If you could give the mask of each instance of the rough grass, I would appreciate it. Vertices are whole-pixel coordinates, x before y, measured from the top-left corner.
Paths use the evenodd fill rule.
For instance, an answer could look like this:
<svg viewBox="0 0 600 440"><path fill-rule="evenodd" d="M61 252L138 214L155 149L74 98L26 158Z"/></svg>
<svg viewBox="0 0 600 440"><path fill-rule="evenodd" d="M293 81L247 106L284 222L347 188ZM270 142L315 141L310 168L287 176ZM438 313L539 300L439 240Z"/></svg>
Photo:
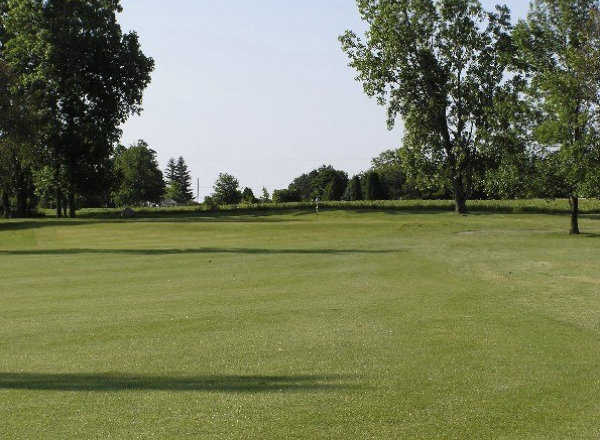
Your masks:
<svg viewBox="0 0 600 440"><path fill-rule="evenodd" d="M196 205L167 208L135 208L137 217L149 218L153 217L186 216L198 214L203 216L210 212L215 213L222 213L228 216L235 214L245 214L258 212L310 210L314 210L315 204L311 202L299 202L295 203L278 203L256 204L227 205L212 209L204 205ZM523 200L477 200L468 202L468 209L473 212L521 213L525 212L562 214L570 212L569 201L562 199L547 200L543 199L525 199ZM321 210L386 210L409 211L454 211L454 202L447 200L395 200L393 201L363 201L347 202L343 201L323 202L319 204ZM85 218L120 218L122 209L95 208L79 210L78 215ZM600 213L600 200L594 199L581 199L580 208L582 213L593 214ZM54 216L53 210L43 210L42 214L49 216Z"/></svg>
<svg viewBox="0 0 600 440"><path fill-rule="evenodd" d="M583 237L567 236L568 218L557 215L480 213L464 217L442 212L329 211L317 216L307 211L180 216L130 220L39 220L0 222L0 439L123 439L186 438L219 439L591 439L600 437L600 309L598 261L600 254L600 218L590 214L582 220Z"/></svg>

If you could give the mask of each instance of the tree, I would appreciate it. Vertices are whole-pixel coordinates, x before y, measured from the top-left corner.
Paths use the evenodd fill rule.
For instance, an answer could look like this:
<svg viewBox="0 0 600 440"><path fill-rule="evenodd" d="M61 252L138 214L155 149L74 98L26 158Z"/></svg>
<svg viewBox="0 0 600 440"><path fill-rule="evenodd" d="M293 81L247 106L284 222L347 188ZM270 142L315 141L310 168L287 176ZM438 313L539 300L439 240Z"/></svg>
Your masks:
<svg viewBox="0 0 600 440"><path fill-rule="evenodd" d="M383 189L380 178L378 173L374 171L371 171L366 174L366 200L381 200L385 199L385 195Z"/></svg>
<svg viewBox="0 0 600 440"><path fill-rule="evenodd" d="M167 197L181 204L185 204L188 203L194 199L192 188L192 179L190 173L183 157L180 156L176 162L173 158L169 159L165 173L167 184Z"/></svg>
<svg viewBox="0 0 600 440"><path fill-rule="evenodd" d="M514 33L520 56L520 67L529 81L527 91L537 115L535 130L535 140L545 147L547 152L552 158L550 162L556 165L563 184L567 188L571 207L571 234L579 234L579 197L584 196L600 196L598 172L600 161L600 22L599 12L600 4L599 0L537 0L532 3L527 20L520 21Z"/></svg>
<svg viewBox="0 0 600 440"><path fill-rule="evenodd" d="M263 187L262 190L262 195L260 199L260 202L263 203L268 203L271 201L269 192L268 191L266 187Z"/></svg>
<svg viewBox="0 0 600 440"><path fill-rule="evenodd" d="M3 57L17 76L17 82L27 95L35 98L37 112L44 116L41 144L47 149L47 156L55 171L57 192L57 214L60 214L60 203L65 192L71 216L75 216L75 201L77 194L83 192L86 182L86 172L107 160L121 133L120 127L129 116L140 112L143 91L149 83L154 61L143 55L136 32L124 33L117 21L117 16L122 10L119 0L80 1L65 0L10 0L3 22L7 36ZM60 179L64 172L68 186L63 188Z"/></svg>
<svg viewBox="0 0 600 440"><path fill-rule="evenodd" d="M239 190L239 181L232 175L225 173L220 173L217 180L214 185L213 190L214 192L212 196L213 201L219 205L236 204L240 203L243 194Z"/></svg>
<svg viewBox="0 0 600 440"><path fill-rule="evenodd" d="M283 189L279 190L273 190L273 202L278 203L285 203L298 202L302 201L301 196L297 190L293 189Z"/></svg>
<svg viewBox="0 0 600 440"><path fill-rule="evenodd" d="M246 204L254 204L258 202L258 199L255 197L253 192L251 188L247 187L243 189L242 196L242 202Z"/></svg>
<svg viewBox="0 0 600 440"><path fill-rule="evenodd" d="M358 201L363 200L363 196L360 178L357 174L350 181L345 191L343 199L347 201Z"/></svg>
<svg viewBox="0 0 600 440"><path fill-rule="evenodd" d="M40 155L36 148L37 132L38 128L37 119L32 110L31 103L20 91L16 77L10 66L5 62L4 41L6 34L4 29L0 25L0 192L2 212L6 218L12 214L11 199L14 198L15 204L14 214L18 217L23 217L31 215L36 203L34 194L32 169ZM0 4L0 14L2 14L2 4Z"/></svg>
<svg viewBox="0 0 600 440"><path fill-rule="evenodd" d="M177 174L177 164L174 158L170 158L167 165L165 172L166 186L166 193L165 195L167 199L170 199L180 204L181 196L181 190L179 180Z"/></svg>
<svg viewBox="0 0 600 440"><path fill-rule="evenodd" d="M328 201L338 201L342 199L345 190L348 183L348 178L337 173L335 173L331 178L324 191L322 196L323 200Z"/></svg>
<svg viewBox="0 0 600 440"><path fill-rule="evenodd" d="M392 128L398 115L404 118L407 131L412 131L420 149L424 155L440 154L444 161L444 169L452 184L457 213L465 213L472 173L477 164L482 135L486 130L493 115L494 98L502 88L512 52L510 14L507 7L497 7L495 12L486 12L478 0L357 0L359 12L369 28L364 41L353 32L348 31L340 37L343 49L350 59L350 64L358 73L357 80L363 83L365 92L370 96L376 96L381 105L388 104L388 126Z"/></svg>
<svg viewBox="0 0 600 440"><path fill-rule="evenodd" d="M372 160L372 170L376 171L379 175L386 194L390 199L395 200L400 199L407 195L410 191L406 184L406 178L404 170L404 165L399 150L386 150Z"/></svg>
<svg viewBox="0 0 600 440"><path fill-rule="evenodd" d="M179 184L180 192L180 197L181 203L188 203L194 199L192 187L192 180L191 175L185 162L184 158L180 156L177 161L176 170L177 179Z"/></svg>
<svg viewBox="0 0 600 440"><path fill-rule="evenodd" d="M343 185L345 189L348 181L348 177L346 172L334 168L330 165L324 165L319 168L313 170L298 177L290 184L288 188L291 192L299 195L301 201L311 201L318 197L322 199L326 198L326 189L334 179L337 179L336 188ZM341 194L331 194L336 197L341 197L343 193Z"/></svg>
<svg viewBox="0 0 600 440"><path fill-rule="evenodd" d="M115 159L115 172L117 177L118 185L113 197L116 205L121 206L127 206L129 205L138 206L148 202L155 203L159 203L163 196L165 189L165 185L162 172L160 171L156 157L156 152L149 148L148 144L142 140L128 148L122 147L117 148Z"/></svg>
<svg viewBox="0 0 600 440"><path fill-rule="evenodd" d="M170 158L167 165L164 175L168 185L175 183L177 180L177 165L174 158Z"/></svg>

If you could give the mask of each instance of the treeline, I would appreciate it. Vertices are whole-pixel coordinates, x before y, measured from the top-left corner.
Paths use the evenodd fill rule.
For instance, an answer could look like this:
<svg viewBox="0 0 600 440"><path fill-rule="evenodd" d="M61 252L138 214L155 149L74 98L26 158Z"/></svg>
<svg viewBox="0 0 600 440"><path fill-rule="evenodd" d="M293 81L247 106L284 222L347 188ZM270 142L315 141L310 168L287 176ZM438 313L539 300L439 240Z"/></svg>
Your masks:
<svg viewBox="0 0 600 440"><path fill-rule="evenodd" d="M324 165L293 180L286 189L274 190L273 201L278 203L295 202L309 202L317 199L325 201L400 200L448 200L453 198L452 182L441 168L436 169L431 161L416 160L412 151L408 148L403 147L398 149L385 151L373 159L369 169L350 178L345 171L337 170L329 165ZM532 199L545 199L566 198L570 195L568 188L562 184L559 172L552 162L557 162L556 152L543 156L532 156L513 163L498 163L490 162L477 173L468 188L468 198L476 200Z"/></svg>
<svg viewBox="0 0 600 440"><path fill-rule="evenodd" d="M509 9L503 5L487 11L478 0L358 0L359 13L369 28L363 37L349 30L340 37L341 45L367 94L387 106L390 128L399 116L404 120L405 134L402 150L390 154L403 172L389 178L407 179L404 185L391 185L388 190L400 190L392 196L434 197L450 193L454 199L457 213L466 213L466 200L473 198L565 195L570 199L572 216L571 233L579 233L578 218L579 197L600 197L600 0L537 0L531 3L528 18L513 26Z"/></svg>
<svg viewBox="0 0 600 440"><path fill-rule="evenodd" d="M158 205L183 205L191 203L194 199L191 176L184 158L170 159L163 174L157 160L157 153L142 139L128 147L119 144L104 162L102 169L93 176L96 180L90 190L79 194L75 201L77 208L119 207ZM54 170L48 166L32 170L29 200L32 205L44 208L60 208L66 217L66 206L57 202Z"/></svg>
<svg viewBox="0 0 600 440"><path fill-rule="evenodd" d="M79 206L107 206L114 194L114 165L125 159L114 148L121 136L120 128L130 115L140 113L143 92L150 82L155 61L143 54L136 32L123 33L116 16L122 9L119 0L76 1L68 0L0 0L0 198L2 215L23 216L32 215L39 200L54 204L58 216L74 216ZM115 197L129 198L131 194L119 193Z"/></svg>

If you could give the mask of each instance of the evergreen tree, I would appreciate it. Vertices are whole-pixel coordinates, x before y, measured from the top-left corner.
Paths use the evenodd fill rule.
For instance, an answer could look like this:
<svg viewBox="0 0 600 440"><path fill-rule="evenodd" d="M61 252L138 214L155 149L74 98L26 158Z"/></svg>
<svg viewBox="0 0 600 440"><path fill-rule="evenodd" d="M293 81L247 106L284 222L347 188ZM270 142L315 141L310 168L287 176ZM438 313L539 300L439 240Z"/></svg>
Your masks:
<svg viewBox="0 0 600 440"><path fill-rule="evenodd" d="M176 180L178 184L179 192L178 196L178 200L176 199L179 203L189 203L194 197L192 187L192 179L190 173L186 164L183 157L180 156L177 162L175 170L176 170Z"/></svg>
<svg viewBox="0 0 600 440"><path fill-rule="evenodd" d="M174 158L170 158L167 165L165 172L165 177L168 185L170 185L176 181L176 173L177 175L176 167L176 163Z"/></svg>
<svg viewBox="0 0 600 440"><path fill-rule="evenodd" d="M192 179L187 166L182 156L176 162L174 158L170 158L165 171L165 175L167 182L167 188L166 197L180 204L185 204L190 202L194 198L192 188Z"/></svg>

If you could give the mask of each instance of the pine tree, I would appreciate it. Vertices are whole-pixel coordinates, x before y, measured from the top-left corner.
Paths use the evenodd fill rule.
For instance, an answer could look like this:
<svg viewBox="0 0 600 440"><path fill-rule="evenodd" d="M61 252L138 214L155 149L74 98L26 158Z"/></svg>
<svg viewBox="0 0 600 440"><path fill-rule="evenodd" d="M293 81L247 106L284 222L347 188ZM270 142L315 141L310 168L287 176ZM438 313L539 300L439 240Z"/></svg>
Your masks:
<svg viewBox="0 0 600 440"><path fill-rule="evenodd" d="M178 200L176 199L179 203L187 203L191 201L194 197L192 187L192 179L190 173L183 157L180 156L177 162L176 167L176 180L178 184L179 189Z"/></svg>
<svg viewBox="0 0 600 440"><path fill-rule="evenodd" d="M179 203L181 193L177 177L177 166L176 162L174 158L170 158L165 171L165 176L167 185L166 198L175 201Z"/></svg>
<svg viewBox="0 0 600 440"><path fill-rule="evenodd" d="M174 158L170 158L167 165L165 172L165 177L167 181L167 184L172 184L176 179L176 163Z"/></svg>

